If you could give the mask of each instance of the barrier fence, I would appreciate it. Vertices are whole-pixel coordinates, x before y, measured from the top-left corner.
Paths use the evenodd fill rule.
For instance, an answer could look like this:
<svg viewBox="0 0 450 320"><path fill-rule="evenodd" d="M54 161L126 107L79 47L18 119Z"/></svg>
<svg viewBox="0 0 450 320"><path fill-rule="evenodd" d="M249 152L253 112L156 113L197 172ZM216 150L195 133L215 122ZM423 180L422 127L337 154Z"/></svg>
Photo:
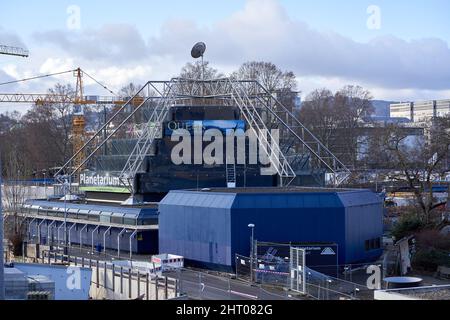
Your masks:
<svg viewBox="0 0 450 320"><path fill-rule="evenodd" d="M320 300L372 300L374 296L374 290L367 288L367 281L370 275L366 271L370 264L338 266L338 269L343 271L338 273L338 277L331 276L315 270L314 267L303 266L303 262L297 260L291 264L291 259L275 259L276 262L269 263L261 259L253 259L253 267L251 258L239 255L236 255L236 278L242 281L251 282L253 279L254 283L264 286L272 286L295 292L306 296L311 299ZM299 275L303 270L300 268L304 268L304 278L299 279ZM330 266L330 270L335 271L337 266ZM253 277L251 275L253 271Z"/></svg>
<svg viewBox="0 0 450 320"><path fill-rule="evenodd" d="M92 270L90 293L91 299L102 300L167 300L175 298L179 296L177 280L173 278L163 275L160 268L150 269L144 269L140 266L136 267L130 267L120 261L114 262L82 257L67 255L58 252L48 251L43 251L39 258L31 258L32 262L46 264L71 266L72 267L88 268Z"/></svg>
<svg viewBox="0 0 450 320"><path fill-rule="evenodd" d="M194 300L292 300L299 298L294 297L284 290L276 290L259 285L250 285L248 281L243 282L229 277L229 275L216 275L198 271L183 268L172 272L164 273L177 280L178 286L178 290L179 294Z"/></svg>

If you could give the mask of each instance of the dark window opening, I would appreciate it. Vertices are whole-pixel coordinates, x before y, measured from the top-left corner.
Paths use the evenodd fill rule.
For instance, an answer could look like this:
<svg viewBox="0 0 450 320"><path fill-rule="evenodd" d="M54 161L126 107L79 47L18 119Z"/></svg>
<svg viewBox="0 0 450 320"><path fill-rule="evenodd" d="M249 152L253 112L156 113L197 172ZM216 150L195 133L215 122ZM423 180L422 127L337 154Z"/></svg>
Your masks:
<svg viewBox="0 0 450 320"><path fill-rule="evenodd" d="M365 250L368 251L376 250L381 248L381 238L377 238L373 239L367 240L365 242Z"/></svg>

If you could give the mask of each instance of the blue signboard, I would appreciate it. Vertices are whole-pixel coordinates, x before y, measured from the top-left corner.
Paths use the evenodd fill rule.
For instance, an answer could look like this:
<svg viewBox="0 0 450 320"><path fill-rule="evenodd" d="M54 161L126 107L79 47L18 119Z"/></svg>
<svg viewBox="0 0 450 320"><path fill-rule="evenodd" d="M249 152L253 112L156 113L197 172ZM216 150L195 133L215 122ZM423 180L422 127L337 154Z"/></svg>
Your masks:
<svg viewBox="0 0 450 320"><path fill-rule="evenodd" d="M297 248L304 249L305 253L306 265L311 269L318 272L332 276L337 276L338 268L338 244L331 244L305 245L301 245L292 245Z"/></svg>
<svg viewBox="0 0 450 320"><path fill-rule="evenodd" d="M183 129L189 131L192 135L194 132L194 128L202 128L202 132L212 129L217 129L224 133L230 130L240 130L245 131L245 122L241 120L208 120L198 121L189 120L185 121L173 121L166 123L165 130L165 136L171 136L175 130Z"/></svg>

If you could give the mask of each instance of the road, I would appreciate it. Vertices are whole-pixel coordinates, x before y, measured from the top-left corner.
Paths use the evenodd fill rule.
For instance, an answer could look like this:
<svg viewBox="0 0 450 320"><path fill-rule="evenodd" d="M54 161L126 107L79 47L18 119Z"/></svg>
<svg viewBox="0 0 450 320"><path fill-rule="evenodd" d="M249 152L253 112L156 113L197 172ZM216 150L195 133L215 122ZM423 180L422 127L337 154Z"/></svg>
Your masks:
<svg viewBox="0 0 450 320"><path fill-rule="evenodd" d="M249 284L241 281L223 277L216 276L189 270L184 270L181 272L167 272L163 275L176 279L181 279L180 289L181 293L186 294L190 299L209 300L295 300L296 298L288 295L287 292L264 289L258 286L252 286Z"/></svg>
<svg viewBox="0 0 450 320"><path fill-rule="evenodd" d="M174 279L181 279L180 291L191 299L206 300L295 300L300 299L294 296L289 296L289 293L280 289L269 289L258 286L252 286L248 283L234 279L232 279L228 276L222 276L209 274L188 269L184 269L181 271L166 272L162 275ZM77 256L80 260L83 256L87 265L89 259L114 262L114 259L111 255L97 254L93 254L84 250L80 252L79 248L74 247L70 250L71 256ZM135 256L136 261L143 257Z"/></svg>

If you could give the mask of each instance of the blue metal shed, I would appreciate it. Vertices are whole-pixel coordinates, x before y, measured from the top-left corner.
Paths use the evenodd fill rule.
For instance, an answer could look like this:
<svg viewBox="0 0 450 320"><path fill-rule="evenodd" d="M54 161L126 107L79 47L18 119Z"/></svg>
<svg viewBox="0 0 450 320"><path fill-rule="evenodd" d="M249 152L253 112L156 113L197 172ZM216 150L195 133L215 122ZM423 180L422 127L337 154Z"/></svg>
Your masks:
<svg viewBox="0 0 450 320"><path fill-rule="evenodd" d="M286 189L259 188L255 189L220 189L204 191L171 191L159 204L159 251L185 256L186 261L214 268L228 268L234 266L235 254L250 256L250 233L249 224L255 224L255 238L259 241L282 243L334 243L338 245L339 253L339 264L359 263L374 260L382 254L381 241L383 229L382 215L383 207L381 199L369 190L349 190L298 188Z"/></svg>

